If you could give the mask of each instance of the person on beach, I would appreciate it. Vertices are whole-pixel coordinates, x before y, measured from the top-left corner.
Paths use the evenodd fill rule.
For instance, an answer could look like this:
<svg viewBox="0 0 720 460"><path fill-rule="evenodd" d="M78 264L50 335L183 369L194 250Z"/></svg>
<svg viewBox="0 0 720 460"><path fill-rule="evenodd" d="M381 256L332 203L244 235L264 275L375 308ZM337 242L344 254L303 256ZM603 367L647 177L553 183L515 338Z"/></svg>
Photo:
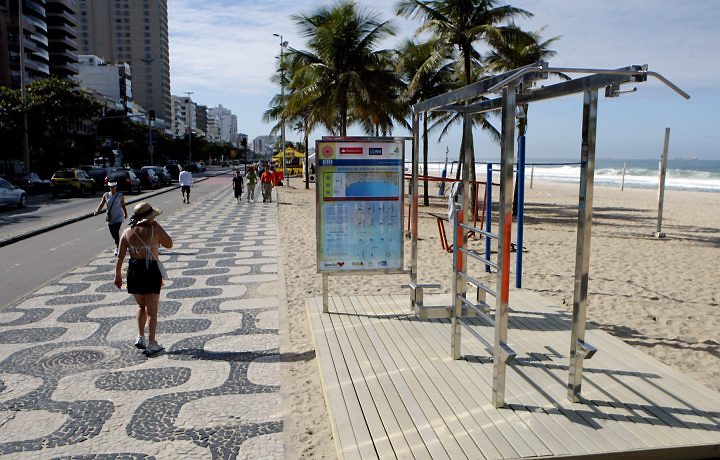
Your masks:
<svg viewBox="0 0 720 460"><path fill-rule="evenodd" d="M256 183L258 178L253 167L251 166L246 174L248 193L247 201L252 203L254 200Z"/></svg>
<svg viewBox="0 0 720 460"><path fill-rule="evenodd" d="M127 217L127 211L123 194L117 190L117 181L108 182L109 191L104 193L98 206L94 212L94 215L98 215L101 211L103 206L107 206L106 213L106 221L111 235L115 242L114 255L117 257L118 253L120 234L120 230L122 223Z"/></svg>
<svg viewBox="0 0 720 460"><path fill-rule="evenodd" d="M166 248L172 248L173 242L171 238L159 223L155 222L154 218L161 214L162 210L154 209L148 202L141 202L135 206L134 213L129 222L129 227L122 234L116 265L114 284L119 290L122 286L122 268L125 255L129 253L127 276L127 292L133 295L137 304L136 315L138 331L135 347L139 349L145 349L147 354L155 354L164 348L156 341L157 315L161 288L163 283L163 276L158 257L158 249L160 245ZM144 340L146 325L148 330L148 341Z"/></svg>
<svg viewBox="0 0 720 460"><path fill-rule="evenodd" d="M274 185L275 177L273 168L265 170L260 177L261 186L262 188L263 202L272 202L272 190Z"/></svg>
<svg viewBox="0 0 720 460"><path fill-rule="evenodd" d="M233 184L234 196L239 204L241 197L243 190L243 184L244 180L239 170L237 170L232 180Z"/></svg>
<svg viewBox="0 0 720 460"><path fill-rule="evenodd" d="M187 169L183 169L179 174L178 182L181 187L181 193L183 197L183 203L190 204L190 191L193 184L193 180L192 175Z"/></svg>

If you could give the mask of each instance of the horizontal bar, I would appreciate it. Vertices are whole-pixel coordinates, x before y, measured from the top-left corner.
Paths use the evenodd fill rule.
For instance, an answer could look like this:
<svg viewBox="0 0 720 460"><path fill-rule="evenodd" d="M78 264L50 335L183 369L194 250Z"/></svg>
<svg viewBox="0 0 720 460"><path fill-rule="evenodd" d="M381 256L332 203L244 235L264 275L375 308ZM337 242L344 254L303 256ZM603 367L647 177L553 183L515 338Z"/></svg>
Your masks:
<svg viewBox="0 0 720 460"><path fill-rule="evenodd" d="M465 326L468 331L483 344L490 355L494 357L494 345L486 340L481 334L472 328L473 324L468 324L465 319L460 318L459 320L462 325ZM503 362L507 363L513 360L517 356L516 352L505 343L501 342L500 345L501 351L501 355L500 357Z"/></svg>
<svg viewBox="0 0 720 460"><path fill-rule="evenodd" d="M448 319L452 317L452 311L453 307L447 306L432 306L416 305L415 312L416 317L420 319ZM460 317L476 317L480 316L476 310L470 308L462 307Z"/></svg>
<svg viewBox="0 0 720 460"><path fill-rule="evenodd" d="M474 250L463 248L458 248L461 252L472 257L477 260L496 269L498 268L497 264L487 259L481 254Z"/></svg>
<svg viewBox="0 0 720 460"><path fill-rule="evenodd" d="M470 276L463 272L458 272L458 276L459 275L471 284L478 288L495 297L496 297L495 291L488 287L478 280Z"/></svg>
<svg viewBox="0 0 720 460"><path fill-rule="evenodd" d="M457 224L462 228L466 229L473 232L479 233L483 235L489 237L487 238L497 239L499 238L498 234L488 232L477 227L472 226L468 224L461 223Z"/></svg>
<svg viewBox="0 0 720 460"><path fill-rule="evenodd" d="M476 98L481 96L487 93L487 89L502 81L508 77L518 73L519 69L514 70L494 76L488 77L479 81L455 90L418 102L412 106L415 113L432 111L444 106ZM533 72L522 76L522 80L535 80L543 78L542 72ZM526 67L538 67L536 65Z"/></svg>
<svg viewBox="0 0 720 460"><path fill-rule="evenodd" d="M401 287L404 288L409 288L414 290L418 288L429 288L427 289L436 288L440 288L443 286L440 284L426 284L412 283L408 283L406 284L402 284Z"/></svg>
<svg viewBox="0 0 720 460"><path fill-rule="evenodd" d="M489 315L491 310L491 306L484 302L480 302L476 304L473 303L464 296L458 296L463 304L467 305L470 308L476 311L485 315Z"/></svg>
<svg viewBox="0 0 720 460"><path fill-rule="evenodd" d="M582 359L591 359L595 354L598 350L597 348L581 339L577 339L578 353Z"/></svg>

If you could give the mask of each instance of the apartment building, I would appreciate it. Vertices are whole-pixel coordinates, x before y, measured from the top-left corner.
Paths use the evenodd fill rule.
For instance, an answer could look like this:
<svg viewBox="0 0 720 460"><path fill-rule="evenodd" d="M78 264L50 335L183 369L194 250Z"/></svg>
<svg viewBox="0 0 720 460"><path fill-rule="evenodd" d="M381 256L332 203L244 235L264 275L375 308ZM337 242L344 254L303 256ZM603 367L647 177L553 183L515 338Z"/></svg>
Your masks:
<svg viewBox="0 0 720 460"><path fill-rule="evenodd" d="M129 63L133 71L132 90L136 102L147 109L155 111L156 118L170 125L172 118L172 105L170 89L169 45L168 34L167 0L77 0L79 13L80 49L82 54L92 54L112 63Z"/></svg>
<svg viewBox="0 0 720 460"><path fill-rule="evenodd" d="M16 88L21 87L21 48L23 59L25 84L54 75L63 78L75 78L78 72L77 41L76 4L76 0L22 0L21 21L18 15L18 2L13 0L0 0L0 85Z"/></svg>
<svg viewBox="0 0 720 460"><path fill-rule="evenodd" d="M126 63L118 64L109 64L97 56L89 55L79 55L79 66L78 79L83 87L92 89L115 103L115 110L121 110L127 113L132 113L134 107L132 93L132 75L130 66Z"/></svg>
<svg viewBox="0 0 720 460"><path fill-rule="evenodd" d="M183 97L172 95L172 102L173 115L172 120L172 133L173 137L180 138L185 137L190 129L195 136L197 131L196 112L196 105L190 97Z"/></svg>

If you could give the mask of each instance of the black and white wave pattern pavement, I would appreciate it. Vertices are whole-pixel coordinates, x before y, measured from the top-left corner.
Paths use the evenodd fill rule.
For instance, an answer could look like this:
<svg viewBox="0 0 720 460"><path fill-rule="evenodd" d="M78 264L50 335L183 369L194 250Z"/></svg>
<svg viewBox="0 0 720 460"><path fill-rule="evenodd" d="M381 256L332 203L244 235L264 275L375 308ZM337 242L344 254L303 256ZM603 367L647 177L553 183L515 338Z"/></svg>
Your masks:
<svg viewBox="0 0 720 460"><path fill-rule="evenodd" d="M0 314L0 456L49 459L234 458L283 458L282 409L279 381L278 295L280 284L277 267L277 220L275 204L236 202L227 189L159 219L174 239L175 247L160 253L170 277L161 295L157 337L167 350L151 358L133 347L136 330L134 299L124 290L113 287L114 266L111 253L102 253L97 259L52 282Z"/></svg>

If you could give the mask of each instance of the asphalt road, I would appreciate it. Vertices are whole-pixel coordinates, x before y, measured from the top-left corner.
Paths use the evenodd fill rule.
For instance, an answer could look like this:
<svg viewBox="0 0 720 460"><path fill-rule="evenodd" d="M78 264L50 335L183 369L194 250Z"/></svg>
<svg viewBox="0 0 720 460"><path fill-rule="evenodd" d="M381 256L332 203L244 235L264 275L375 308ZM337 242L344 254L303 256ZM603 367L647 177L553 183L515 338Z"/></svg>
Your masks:
<svg viewBox="0 0 720 460"><path fill-rule="evenodd" d="M0 311L4 311L8 305L34 291L48 282L96 257L102 251L112 251L114 244L102 214L79 221L0 248ZM93 211L99 202L100 194L93 199L69 200L47 205L53 209L35 212L50 214L61 213L70 216ZM185 206L182 201L179 189L174 188L152 197L144 196L152 205L163 210L165 215L181 212ZM204 195L213 192L220 187L229 187L229 176L221 176L215 179L210 179L196 183L192 191L192 201L196 203L201 201ZM128 214L132 213L133 205L128 205ZM41 225L42 222L35 221L34 225ZM7 231L4 224L1 232Z"/></svg>

